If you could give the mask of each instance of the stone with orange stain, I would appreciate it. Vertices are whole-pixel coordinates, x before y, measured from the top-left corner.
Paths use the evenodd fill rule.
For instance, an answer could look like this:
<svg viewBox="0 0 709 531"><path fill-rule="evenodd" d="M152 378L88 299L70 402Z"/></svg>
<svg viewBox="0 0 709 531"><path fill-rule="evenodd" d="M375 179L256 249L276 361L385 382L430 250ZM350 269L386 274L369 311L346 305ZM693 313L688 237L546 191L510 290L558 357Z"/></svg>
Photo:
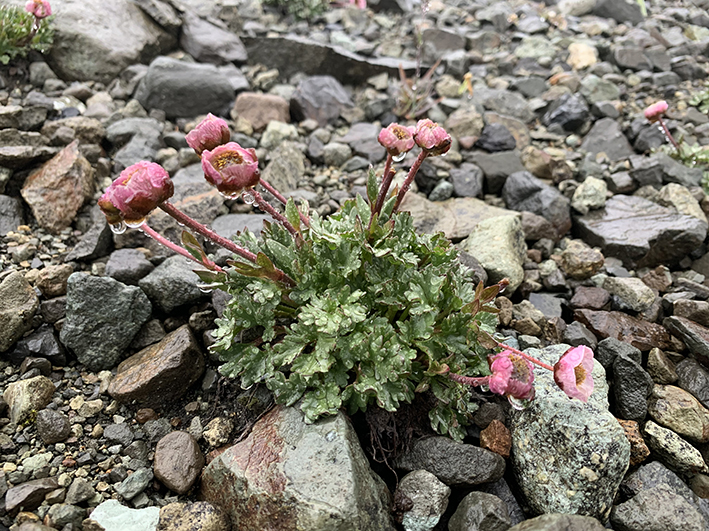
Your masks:
<svg viewBox="0 0 709 531"><path fill-rule="evenodd" d="M488 427L481 431L480 436L480 446L506 458L510 457L511 444L512 444L510 431L503 423L496 419L493 419L488 426Z"/></svg>
<svg viewBox="0 0 709 531"><path fill-rule="evenodd" d="M651 453L640 432L638 421L618 419L618 421L622 427L630 444L630 466L635 466L645 461Z"/></svg>
<svg viewBox="0 0 709 531"><path fill-rule="evenodd" d="M290 531L294 529L321 531L336 529L366 531L393 531L388 508L390 495L382 480L371 471L352 427L344 414L322 419L313 424L306 424L300 411L292 407L277 407L258 421L247 438L222 452L205 468L202 477L202 495L205 500L225 510L238 529L257 529L269 531Z"/></svg>

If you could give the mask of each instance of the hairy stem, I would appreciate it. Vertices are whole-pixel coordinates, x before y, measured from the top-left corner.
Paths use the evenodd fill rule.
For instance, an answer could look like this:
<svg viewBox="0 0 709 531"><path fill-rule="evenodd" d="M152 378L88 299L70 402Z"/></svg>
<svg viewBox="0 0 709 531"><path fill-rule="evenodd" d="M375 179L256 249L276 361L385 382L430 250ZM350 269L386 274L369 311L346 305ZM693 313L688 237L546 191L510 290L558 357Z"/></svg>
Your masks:
<svg viewBox="0 0 709 531"><path fill-rule="evenodd" d="M678 144L674 138L672 134L671 134L662 117L658 117L658 121L666 136L678 153L680 153L680 148Z"/></svg>
<svg viewBox="0 0 709 531"><path fill-rule="evenodd" d="M395 171L391 168L393 161L392 155L388 152L383 174L383 178L372 214L381 212L384 203L392 181L395 174Z"/></svg>
<svg viewBox="0 0 709 531"><path fill-rule="evenodd" d="M277 221L281 223L294 237L298 232L288 220L262 197L260 193L255 190L251 190L247 192L253 195L256 205L262 210L266 212Z"/></svg>
<svg viewBox="0 0 709 531"><path fill-rule="evenodd" d="M541 361L536 359L521 351L515 348L500 342L497 342L498 347L508 350L539 366L544 368L553 372L555 368Z"/></svg>
<svg viewBox="0 0 709 531"><path fill-rule="evenodd" d="M459 383L466 385L476 386L487 385L490 377L469 377L449 372L447 376L452 380Z"/></svg>
<svg viewBox="0 0 709 531"><path fill-rule="evenodd" d="M405 195L408 191L422 163L428 155L428 151L422 150L419 154L413 165L412 165L408 174L397 197L393 212L396 212L404 198Z"/></svg>
<svg viewBox="0 0 709 531"><path fill-rule="evenodd" d="M157 241L157 242L173 251L214 271L223 272L222 268L210 261L210 263L204 263L193 256L184 248L172 242L158 233L144 222L144 223L140 225L139 230L140 230Z"/></svg>
<svg viewBox="0 0 709 531"><path fill-rule="evenodd" d="M286 205L287 201L285 197L268 182L261 178L259 182L266 190L270 193L280 202L284 205ZM302 221L306 227L310 226L309 218L299 211L299 215Z"/></svg>

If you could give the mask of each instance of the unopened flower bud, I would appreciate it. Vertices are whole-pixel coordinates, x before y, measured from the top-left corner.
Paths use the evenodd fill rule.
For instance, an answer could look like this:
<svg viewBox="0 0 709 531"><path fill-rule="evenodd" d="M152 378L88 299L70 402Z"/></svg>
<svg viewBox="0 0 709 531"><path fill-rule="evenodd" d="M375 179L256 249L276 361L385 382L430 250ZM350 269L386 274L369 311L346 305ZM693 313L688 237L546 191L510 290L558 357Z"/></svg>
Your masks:
<svg viewBox="0 0 709 531"><path fill-rule="evenodd" d="M145 161L141 161L126 168L120 175L107 189L98 202L101 209L105 215L109 224L117 224L123 222L130 224L138 224L153 210L161 203L170 198L174 192L173 183L168 173L159 164Z"/></svg>
<svg viewBox="0 0 709 531"><path fill-rule="evenodd" d="M260 175L255 150L242 148L238 143L230 142L219 146L210 151L206 149L202 155L202 167L207 181L218 189L222 194L232 197L236 196L245 190L255 187L259 183Z"/></svg>
<svg viewBox="0 0 709 531"><path fill-rule="evenodd" d="M186 136L186 141L188 145L201 155L204 150L212 150L221 145L228 143L230 140L230 131L228 125L223 119L216 117L210 113L191 131Z"/></svg>
<svg viewBox="0 0 709 531"><path fill-rule="evenodd" d="M520 356L509 351L504 351L491 358L490 368L492 373L488 380L488 384L490 391L510 398L524 400L533 399L535 392L533 384L534 378L533 367L531 363Z"/></svg>
<svg viewBox="0 0 709 531"><path fill-rule="evenodd" d="M398 156L411 150L415 144L413 136L414 131L412 127L406 127L396 123L392 123L387 127L382 129L378 137L379 143L384 146L389 154L394 157Z"/></svg>
<svg viewBox="0 0 709 531"><path fill-rule="evenodd" d="M562 355L558 362L554 366L554 380L564 393L571 398L577 398L585 403L592 393L594 386L592 375L594 363L593 352L589 347L581 345L570 349Z"/></svg>
<svg viewBox="0 0 709 531"><path fill-rule="evenodd" d="M661 118L663 114L667 111L669 106L667 102L663 100L651 105L645 109L644 114L647 120L653 123L657 121Z"/></svg>
<svg viewBox="0 0 709 531"><path fill-rule="evenodd" d="M414 139L417 145L427 152L431 156L444 154L450 149L451 141L450 135L440 126L429 119L419 120L416 126L414 134Z"/></svg>
<svg viewBox="0 0 709 531"><path fill-rule="evenodd" d="M25 10L29 13L33 15L38 19L49 17L52 13L51 7L48 0L28 0L25 5Z"/></svg>

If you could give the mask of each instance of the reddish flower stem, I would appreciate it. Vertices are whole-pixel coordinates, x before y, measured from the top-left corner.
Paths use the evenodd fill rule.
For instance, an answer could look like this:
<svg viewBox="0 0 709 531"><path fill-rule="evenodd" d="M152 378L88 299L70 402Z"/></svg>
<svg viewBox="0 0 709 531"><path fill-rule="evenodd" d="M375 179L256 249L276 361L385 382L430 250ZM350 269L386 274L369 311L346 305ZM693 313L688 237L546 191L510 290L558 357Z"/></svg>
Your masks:
<svg viewBox="0 0 709 531"><path fill-rule="evenodd" d="M266 190L270 193L280 202L285 206L287 202L286 198L278 191L271 185L268 182L261 178L259 182ZM309 218L299 211L299 215L302 221L306 227L310 227Z"/></svg>
<svg viewBox="0 0 709 531"><path fill-rule="evenodd" d="M466 385L477 386L485 385L489 382L489 377L469 377L457 374L458 373L448 373L448 377L452 380L459 383Z"/></svg>
<svg viewBox="0 0 709 531"><path fill-rule="evenodd" d="M666 136L678 153L680 152L680 148L678 144L671 133L670 132L664 121L661 117L657 117L658 121Z"/></svg>
<svg viewBox="0 0 709 531"><path fill-rule="evenodd" d="M256 205L262 210L268 213L272 217L279 222L294 236L299 233L288 220L262 197L260 193L253 189L246 192L252 194L255 200Z"/></svg>
<svg viewBox="0 0 709 531"><path fill-rule="evenodd" d="M205 263L197 259L193 256L184 248L172 242L158 233L144 222L144 223L140 225L139 230L151 237L164 246L175 252L212 270L223 272L223 269L219 266L212 262L208 263Z"/></svg>
<svg viewBox="0 0 709 531"><path fill-rule="evenodd" d="M395 213L398 209L405 195L408 191L412 182L422 163L428 155L428 152L426 150L422 150L419 154L413 165L412 165L408 174L403 184L401 189L398 194L397 199L393 210Z"/></svg>
<svg viewBox="0 0 709 531"><path fill-rule="evenodd" d="M188 227L217 244L242 257L254 263L256 262L256 255L253 253L237 245L233 242L219 235L210 229L191 218L179 210L172 204L167 201L165 201L158 206L180 223Z"/></svg>
<svg viewBox="0 0 709 531"><path fill-rule="evenodd" d="M545 363L532 357L525 353L517 349L503 343L497 342L498 347L508 350L539 366L544 368L553 372L555 370L552 366Z"/></svg>
<svg viewBox="0 0 709 531"><path fill-rule="evenodd" d="M384 169L382 182L380 188L372 214L381 212L384 203L392 181L395 174L395 171L391 168L393 161L392 155L388 153Z"/></svg>

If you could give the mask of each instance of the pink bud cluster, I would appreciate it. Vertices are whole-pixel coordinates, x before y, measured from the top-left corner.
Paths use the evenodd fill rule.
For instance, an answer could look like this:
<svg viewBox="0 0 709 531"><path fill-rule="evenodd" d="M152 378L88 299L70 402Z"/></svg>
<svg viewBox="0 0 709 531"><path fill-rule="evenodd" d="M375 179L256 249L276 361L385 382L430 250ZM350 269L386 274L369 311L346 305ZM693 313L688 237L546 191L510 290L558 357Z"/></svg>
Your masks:
<svg viewBox="0 0 709 531"><path fill-rule="evenodd" d="M379 143L386 148L388 153L395 157L407 152L417 145L430 156L445 154L450 149L451 137L442 127L428 119L419 121L415 127L406 127L394 122L381 131L378 138Z"/></svg>
<svg viewBox="0 0 709 531"><path fill-rule="evenodd" d="M668 103L663 100L651 105L645 109L644 114L647 120L652 123L656 122L661 119L661 118L668 109Z"/></svg>

